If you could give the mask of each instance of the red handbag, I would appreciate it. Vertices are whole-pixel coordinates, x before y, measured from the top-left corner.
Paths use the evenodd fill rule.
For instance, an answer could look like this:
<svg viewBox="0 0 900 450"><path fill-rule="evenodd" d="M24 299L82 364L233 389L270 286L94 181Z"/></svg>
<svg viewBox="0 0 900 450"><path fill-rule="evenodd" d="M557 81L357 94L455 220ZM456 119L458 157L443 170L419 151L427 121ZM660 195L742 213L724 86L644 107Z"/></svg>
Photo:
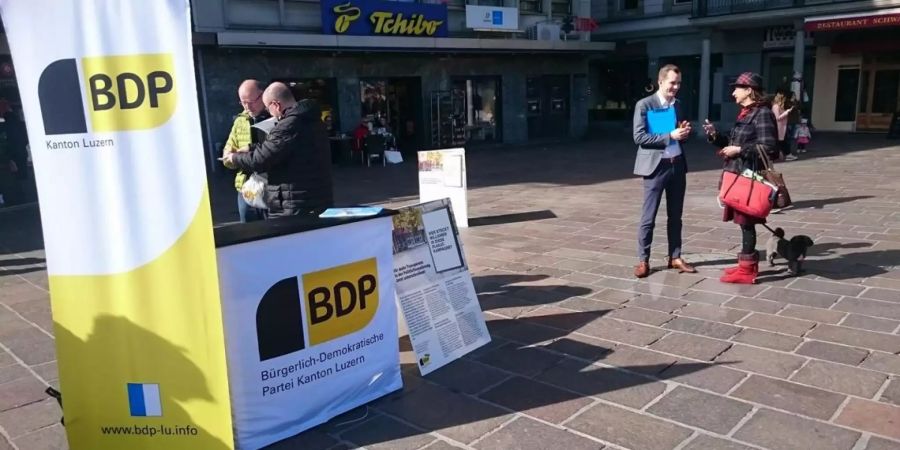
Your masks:
<svg viewBox="0 0 900 450"><path fill-rule="evenodd" d="M768 216L773 206L776 192L773 188L762 182L727 171L723 171L719 197L722 203L740 212L754 217L763 218Z"/></svg>

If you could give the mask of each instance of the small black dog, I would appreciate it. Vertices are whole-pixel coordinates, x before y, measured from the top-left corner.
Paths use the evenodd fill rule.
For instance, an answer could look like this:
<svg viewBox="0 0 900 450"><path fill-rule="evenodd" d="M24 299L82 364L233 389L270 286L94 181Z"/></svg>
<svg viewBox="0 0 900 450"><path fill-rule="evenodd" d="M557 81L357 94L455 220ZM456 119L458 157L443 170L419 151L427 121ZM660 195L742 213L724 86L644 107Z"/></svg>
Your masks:
<svg viewBox="0 0 900 450"><path fill-rule="evenodd" d="M785 233L783 229L779 227L773 231L773 235L768 241L766 245L767 259L769 266L773 266L775 257L780 257L787 260L789 273L793 275L798 275L802 270L802 263L805 259L807 251L814 243L810 237L805 235L798 235L793 237L789 240L785 239Z"/></svg>

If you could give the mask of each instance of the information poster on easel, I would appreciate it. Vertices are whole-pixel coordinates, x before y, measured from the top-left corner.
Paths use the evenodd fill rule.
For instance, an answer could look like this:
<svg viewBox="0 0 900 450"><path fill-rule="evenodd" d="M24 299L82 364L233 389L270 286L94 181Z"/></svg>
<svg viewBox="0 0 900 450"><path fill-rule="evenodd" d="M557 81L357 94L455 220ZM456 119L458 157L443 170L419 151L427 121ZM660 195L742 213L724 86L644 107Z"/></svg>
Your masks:
<svg viewBox="0 0 900 450"><path fill-rule="evenodd" d="M452 208L447 198L400 209L398 214L393 217L394 224L393 235L394 271L398 304L403 313L421 374L425 375L490 342L490 337L458 236L457 230L452 221Z"/></svg>

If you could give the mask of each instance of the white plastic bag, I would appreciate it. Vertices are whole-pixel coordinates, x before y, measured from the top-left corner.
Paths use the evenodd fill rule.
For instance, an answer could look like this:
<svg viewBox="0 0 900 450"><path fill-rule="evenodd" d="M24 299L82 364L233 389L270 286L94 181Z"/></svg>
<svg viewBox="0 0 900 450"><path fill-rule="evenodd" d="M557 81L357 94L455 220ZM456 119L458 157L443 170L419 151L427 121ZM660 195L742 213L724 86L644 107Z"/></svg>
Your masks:
<svg viewBox="0 0 900 450"><path fill-rule="evenodd" d="M265 201L265 194L267 183L267 178L263 175L254 172L243 184L241 188L241 194L247 204L254 208L263 209L267 209Z"/></svg>
<svg viewBox="0 0 900 450"><path fill-rule="evenodd" d="M392 150L387 150L384 152L384 156L387 163L396 164L402 163L403 161L401 152Z"/></svg>

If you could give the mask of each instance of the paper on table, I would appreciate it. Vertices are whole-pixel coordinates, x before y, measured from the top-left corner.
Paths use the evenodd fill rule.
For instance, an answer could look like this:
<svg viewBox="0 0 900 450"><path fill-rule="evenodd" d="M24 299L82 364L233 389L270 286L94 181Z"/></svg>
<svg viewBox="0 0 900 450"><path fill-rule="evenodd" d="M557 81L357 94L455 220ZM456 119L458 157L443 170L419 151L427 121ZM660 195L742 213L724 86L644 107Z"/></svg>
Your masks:
<svg viewBox="0 0 900 450"><path fill-rule="evenodd" d="M350 207L348 208L329 208L319 215L320 218L330 218L353 217L362 217L375 215L381 212L383 208L377 207Z"/></svg>

